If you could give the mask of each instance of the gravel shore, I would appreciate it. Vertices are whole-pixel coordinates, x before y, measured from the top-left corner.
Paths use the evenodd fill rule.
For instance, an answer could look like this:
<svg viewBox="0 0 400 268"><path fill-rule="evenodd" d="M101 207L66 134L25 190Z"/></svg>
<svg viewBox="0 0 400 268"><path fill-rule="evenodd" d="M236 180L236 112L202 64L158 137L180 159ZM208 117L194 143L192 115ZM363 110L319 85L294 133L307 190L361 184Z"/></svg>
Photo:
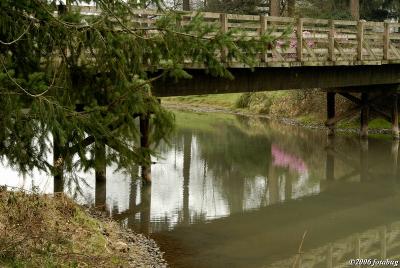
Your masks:
<svg viewBox="0 0 400 268"><path fill-rule="evenodd" d="M106 225L111 227L112 235L109 228L103 230L103 234L108 237L112 237L111 247L116 250L124 254L129 263L129 267L139 267L148 268L152 267L163 268L168 266L163 257L163 253L159 248L155 241L141 234L136 233L129 229L123 228L117 223L111 220L102 212L88 207L86 210L89 215L99 220L99 221L107 223Z"/></svg>

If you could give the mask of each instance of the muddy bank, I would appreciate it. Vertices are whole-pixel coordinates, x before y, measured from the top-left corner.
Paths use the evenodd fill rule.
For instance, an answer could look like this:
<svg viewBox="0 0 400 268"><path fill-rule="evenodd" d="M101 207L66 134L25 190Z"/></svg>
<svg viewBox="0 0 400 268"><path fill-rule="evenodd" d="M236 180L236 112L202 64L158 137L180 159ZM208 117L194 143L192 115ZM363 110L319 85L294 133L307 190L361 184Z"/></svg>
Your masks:
<svg viewBox="0 0 400 268"><path fill-rule="evenodd" d="M155 242L143 236L121 228L119 224L105 217L99 212L76 205L72 200L63 194L51 195L42 195L31 192L27 193L18 191L7 191L6 187L0 187L0 247L0 267L167 267L161 252Z"/></svg>

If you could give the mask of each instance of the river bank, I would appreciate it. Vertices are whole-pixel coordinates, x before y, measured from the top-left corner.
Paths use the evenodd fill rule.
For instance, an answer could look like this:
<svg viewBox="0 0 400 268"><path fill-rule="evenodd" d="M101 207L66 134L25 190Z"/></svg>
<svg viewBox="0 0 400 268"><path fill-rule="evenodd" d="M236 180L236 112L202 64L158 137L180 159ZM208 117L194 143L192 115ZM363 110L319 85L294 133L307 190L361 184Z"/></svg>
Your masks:
<svg viewBox="0 0 400 268"><path fill-rule="evenodd" d="M158 247L154 241L144 236L122 228L119 224L104 216L100 212L79 206L64 194L48 195L42 195L35 193L29 193L9 191L3 186L0 190L0 247L0 267L163 267L167 266Z"/></svg>
<svg viewBox="0 0 400 268"><path fill-rule="evenodd" d="M293 91L275 92L248 93L242 94L238 93L177 97L162 98L162 105L168 109L206 113L220 113L233 114L254 117L267 118L284 124L322 130L326 129L325 123L326 110L325 105L325 93L317 90L299 93ZM387 134L391 134L391 124L383 119L379 118L372 118L369 123L370 134L374 135ZM337 124L336 128L338 132L347 133L359 133L359 114ZM347 109L351 108L351 104L338 97L337 104L337 112L341 113Z"/></svg>

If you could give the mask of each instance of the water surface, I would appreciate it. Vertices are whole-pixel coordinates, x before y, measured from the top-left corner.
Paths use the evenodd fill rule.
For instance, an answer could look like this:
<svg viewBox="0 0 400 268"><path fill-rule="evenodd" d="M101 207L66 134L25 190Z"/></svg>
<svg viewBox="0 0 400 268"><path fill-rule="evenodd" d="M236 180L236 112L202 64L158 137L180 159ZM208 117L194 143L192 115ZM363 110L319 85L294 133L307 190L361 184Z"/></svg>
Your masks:
<svg viewBox="0 0 400 268"><path fill-rule="evenodd" d="M351 257L396 259L400 254L400 208L398 152L399 144L389 138L375 137L363 142L353 135L340 135L329 141L324 131L288 126L262 119L229 115L176 112L177 130L169 144L163 143L158 147L159 155L153 159L152 173L153 183L151 187L142 186L136 175L117 172L112 166L107 169L107 184L96 186L93 173L81 174L84 180L67 181L61 188L80 202L104 207L124 226L149 235L156 239L172 267L294 267L335 267L345 264ZM28 188L36 185L45 192L52 192L55 186L51 178L34 173L35 181L24 180L10 168L3 167L0 183Z"/></svg>

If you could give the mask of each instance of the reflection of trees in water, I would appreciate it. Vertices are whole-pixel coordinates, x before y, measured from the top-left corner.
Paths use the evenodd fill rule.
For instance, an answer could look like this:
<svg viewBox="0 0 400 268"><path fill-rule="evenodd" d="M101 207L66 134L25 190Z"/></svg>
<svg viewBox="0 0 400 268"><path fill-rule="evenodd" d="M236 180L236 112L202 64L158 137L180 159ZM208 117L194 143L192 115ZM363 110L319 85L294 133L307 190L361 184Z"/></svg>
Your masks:
<svg viewBox="0 0 400 268"><path fill-rule="evenodd" d="M266 171L265 167L271 161L270 150L270 141L264 136L250 136L233 126L222 126L211 133L194 132L198 141L201 158L207 159L208 167L216 177L224 176L228 173L236 177L254 177L258 175L265 175Z"/></svg>
<svg viewBox="0 0 400 268"><path fill-rule="evenodd" d="M196 132L196 140L198 141L201 158L206 160L208 164L208 169L213 175L214 179L220 182L213 185L221 185L221 192L227 201L231 212L238 212L243 211L243 206L245 197L244 188L244 179L249 178L253 179L258 176L265 176L268 168L268 164L271 160L270 155L270 144L266 137L260 135L252 136L245 133L236 127L228 125L218 127L215 132L207 133Z"/></svg>

